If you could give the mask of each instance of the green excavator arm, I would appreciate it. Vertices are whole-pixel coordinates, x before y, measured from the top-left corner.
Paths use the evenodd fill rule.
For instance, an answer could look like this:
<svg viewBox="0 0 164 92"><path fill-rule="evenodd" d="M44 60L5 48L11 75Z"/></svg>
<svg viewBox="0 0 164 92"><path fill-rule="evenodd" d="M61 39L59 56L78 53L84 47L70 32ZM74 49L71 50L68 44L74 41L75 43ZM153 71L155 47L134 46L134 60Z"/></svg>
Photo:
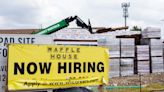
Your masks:
<svg viewBox="0 0 164 92"><path fill-rule="evenodd" d="M77 27L78 25L79 27L87 29L91 34L100 33L105 33L106 32L119 30L128 29L128 26L124 27L109 28L101 28L99 29L95 32L92 31L92 29L90 21L88 19L88 25L84 22L77 16L72 17L72 16L67 18L63 20L61 20L61 21L57 23L47 27L47 28L42 29L36 32L31 33L34 34L46 35L51 34L58 31L59 30L64 28L70 25L69 24L69 23L75 20L76 20Z"/></svg>
<svg viewBox="0 0 164 92"><path fill-rule="evenodd" d="M67 18L63 20L61 20L61 21L46 28L42 29L37 32L33 32L32 34L37 34L46 35L56 32L61 29L65 28L65 27L69 26L69 23L75 20L76 20L76 22L77 26L81 26L80 27L88 29L89 32L92 33L92 30L90 22L89 23L88 25L83 22L78 16L74 16L73 18L72 16Z"/></svg>

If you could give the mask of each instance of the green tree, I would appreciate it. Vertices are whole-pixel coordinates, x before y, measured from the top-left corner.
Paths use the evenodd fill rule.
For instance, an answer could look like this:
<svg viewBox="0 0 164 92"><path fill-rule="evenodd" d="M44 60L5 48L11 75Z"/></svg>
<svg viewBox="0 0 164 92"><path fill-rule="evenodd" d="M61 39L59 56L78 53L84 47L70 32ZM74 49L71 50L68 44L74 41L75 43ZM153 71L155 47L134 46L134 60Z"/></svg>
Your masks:
<svg viewBox="0 0 164 92"><path fill-rule="evenodd" d="M133 31L141 31L142 29L137 26L133 26L132 29L129 30Z"/></svg>

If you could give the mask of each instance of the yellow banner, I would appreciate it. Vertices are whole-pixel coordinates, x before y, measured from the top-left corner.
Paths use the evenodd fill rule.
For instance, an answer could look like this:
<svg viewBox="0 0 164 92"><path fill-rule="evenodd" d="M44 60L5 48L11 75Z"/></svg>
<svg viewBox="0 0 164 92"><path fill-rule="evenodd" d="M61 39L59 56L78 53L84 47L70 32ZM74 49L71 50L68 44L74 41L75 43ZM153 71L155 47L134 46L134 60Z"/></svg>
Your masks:
<svg viewBox="0 0 164 92"><path fill-rule="evenodd" d="M106 48L101 47L85 46L74 46L52 45L39 45L19 44L10 44L8 47L9 51L8 54L8 90L23 90L42 89L63 88L71 87L88 86L100 85L104 83L108 85L108 68L109 58L108 49Z"/></svg>

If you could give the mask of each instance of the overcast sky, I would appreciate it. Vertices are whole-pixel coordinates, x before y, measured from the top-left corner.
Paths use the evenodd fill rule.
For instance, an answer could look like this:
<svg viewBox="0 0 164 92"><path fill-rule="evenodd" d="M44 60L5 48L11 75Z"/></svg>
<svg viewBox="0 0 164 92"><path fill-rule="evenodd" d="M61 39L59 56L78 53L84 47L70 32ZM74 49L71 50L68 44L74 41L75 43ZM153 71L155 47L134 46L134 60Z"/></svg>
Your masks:
<svg viewBox="0 0 164 92"><path fill-rule="evenodd" d="M121 3L124 2L130 2L129 13L129 17L127 20L127 24L131 27L135 25L136 25L143 28L143 29L148 26L159 27L164 27L164 21L160 21L164 19L164 11L163 13L164 7L164 0L0 0L0 28L38 28L42 27L46 27L63 19L67 17L77 15L83 20L84 20L86 23L89 18L93 27L112 27L123 26L124 24L123 11L121 7ZM75 23L71 23L71 27L75 27Z"/></svg>

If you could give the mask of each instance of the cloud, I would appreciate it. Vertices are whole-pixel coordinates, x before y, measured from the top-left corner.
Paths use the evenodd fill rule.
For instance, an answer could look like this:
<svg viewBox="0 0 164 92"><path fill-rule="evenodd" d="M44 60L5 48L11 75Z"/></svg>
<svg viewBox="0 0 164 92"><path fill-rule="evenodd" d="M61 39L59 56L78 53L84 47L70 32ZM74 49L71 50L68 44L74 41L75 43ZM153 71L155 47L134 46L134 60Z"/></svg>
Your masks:
<svg viewBox="0 0 164 92"><path fill-rule="evenodd" d="M155 0L157 1L151 0L136 0L132 2L131 1L130 13L130 19L134 20L135 21L143 21L146 23L144 24L148 26L151 25L160 25L160 20L164 18L163 17L164 13L162 12L161 12L164 8L161 4L164 3L164 1L162 0Z"/></svg>
<svg viewBox="0 0 164 92"><path fill-rule="evenodd" d="M6 21L7 22L3 22L3 25L7 25L4 27L19 27L24 26L26 27L33 24L34 22L35 24L35 20L37 16L36 16L38 12L37 13L37 8L33 7L30 2L26 2L25 0L14 0L13 2L8 0L1 0L0 6L3 8L0 8L0 16L2 16ZM2 25L0 26L3 27Z"/></svg>

